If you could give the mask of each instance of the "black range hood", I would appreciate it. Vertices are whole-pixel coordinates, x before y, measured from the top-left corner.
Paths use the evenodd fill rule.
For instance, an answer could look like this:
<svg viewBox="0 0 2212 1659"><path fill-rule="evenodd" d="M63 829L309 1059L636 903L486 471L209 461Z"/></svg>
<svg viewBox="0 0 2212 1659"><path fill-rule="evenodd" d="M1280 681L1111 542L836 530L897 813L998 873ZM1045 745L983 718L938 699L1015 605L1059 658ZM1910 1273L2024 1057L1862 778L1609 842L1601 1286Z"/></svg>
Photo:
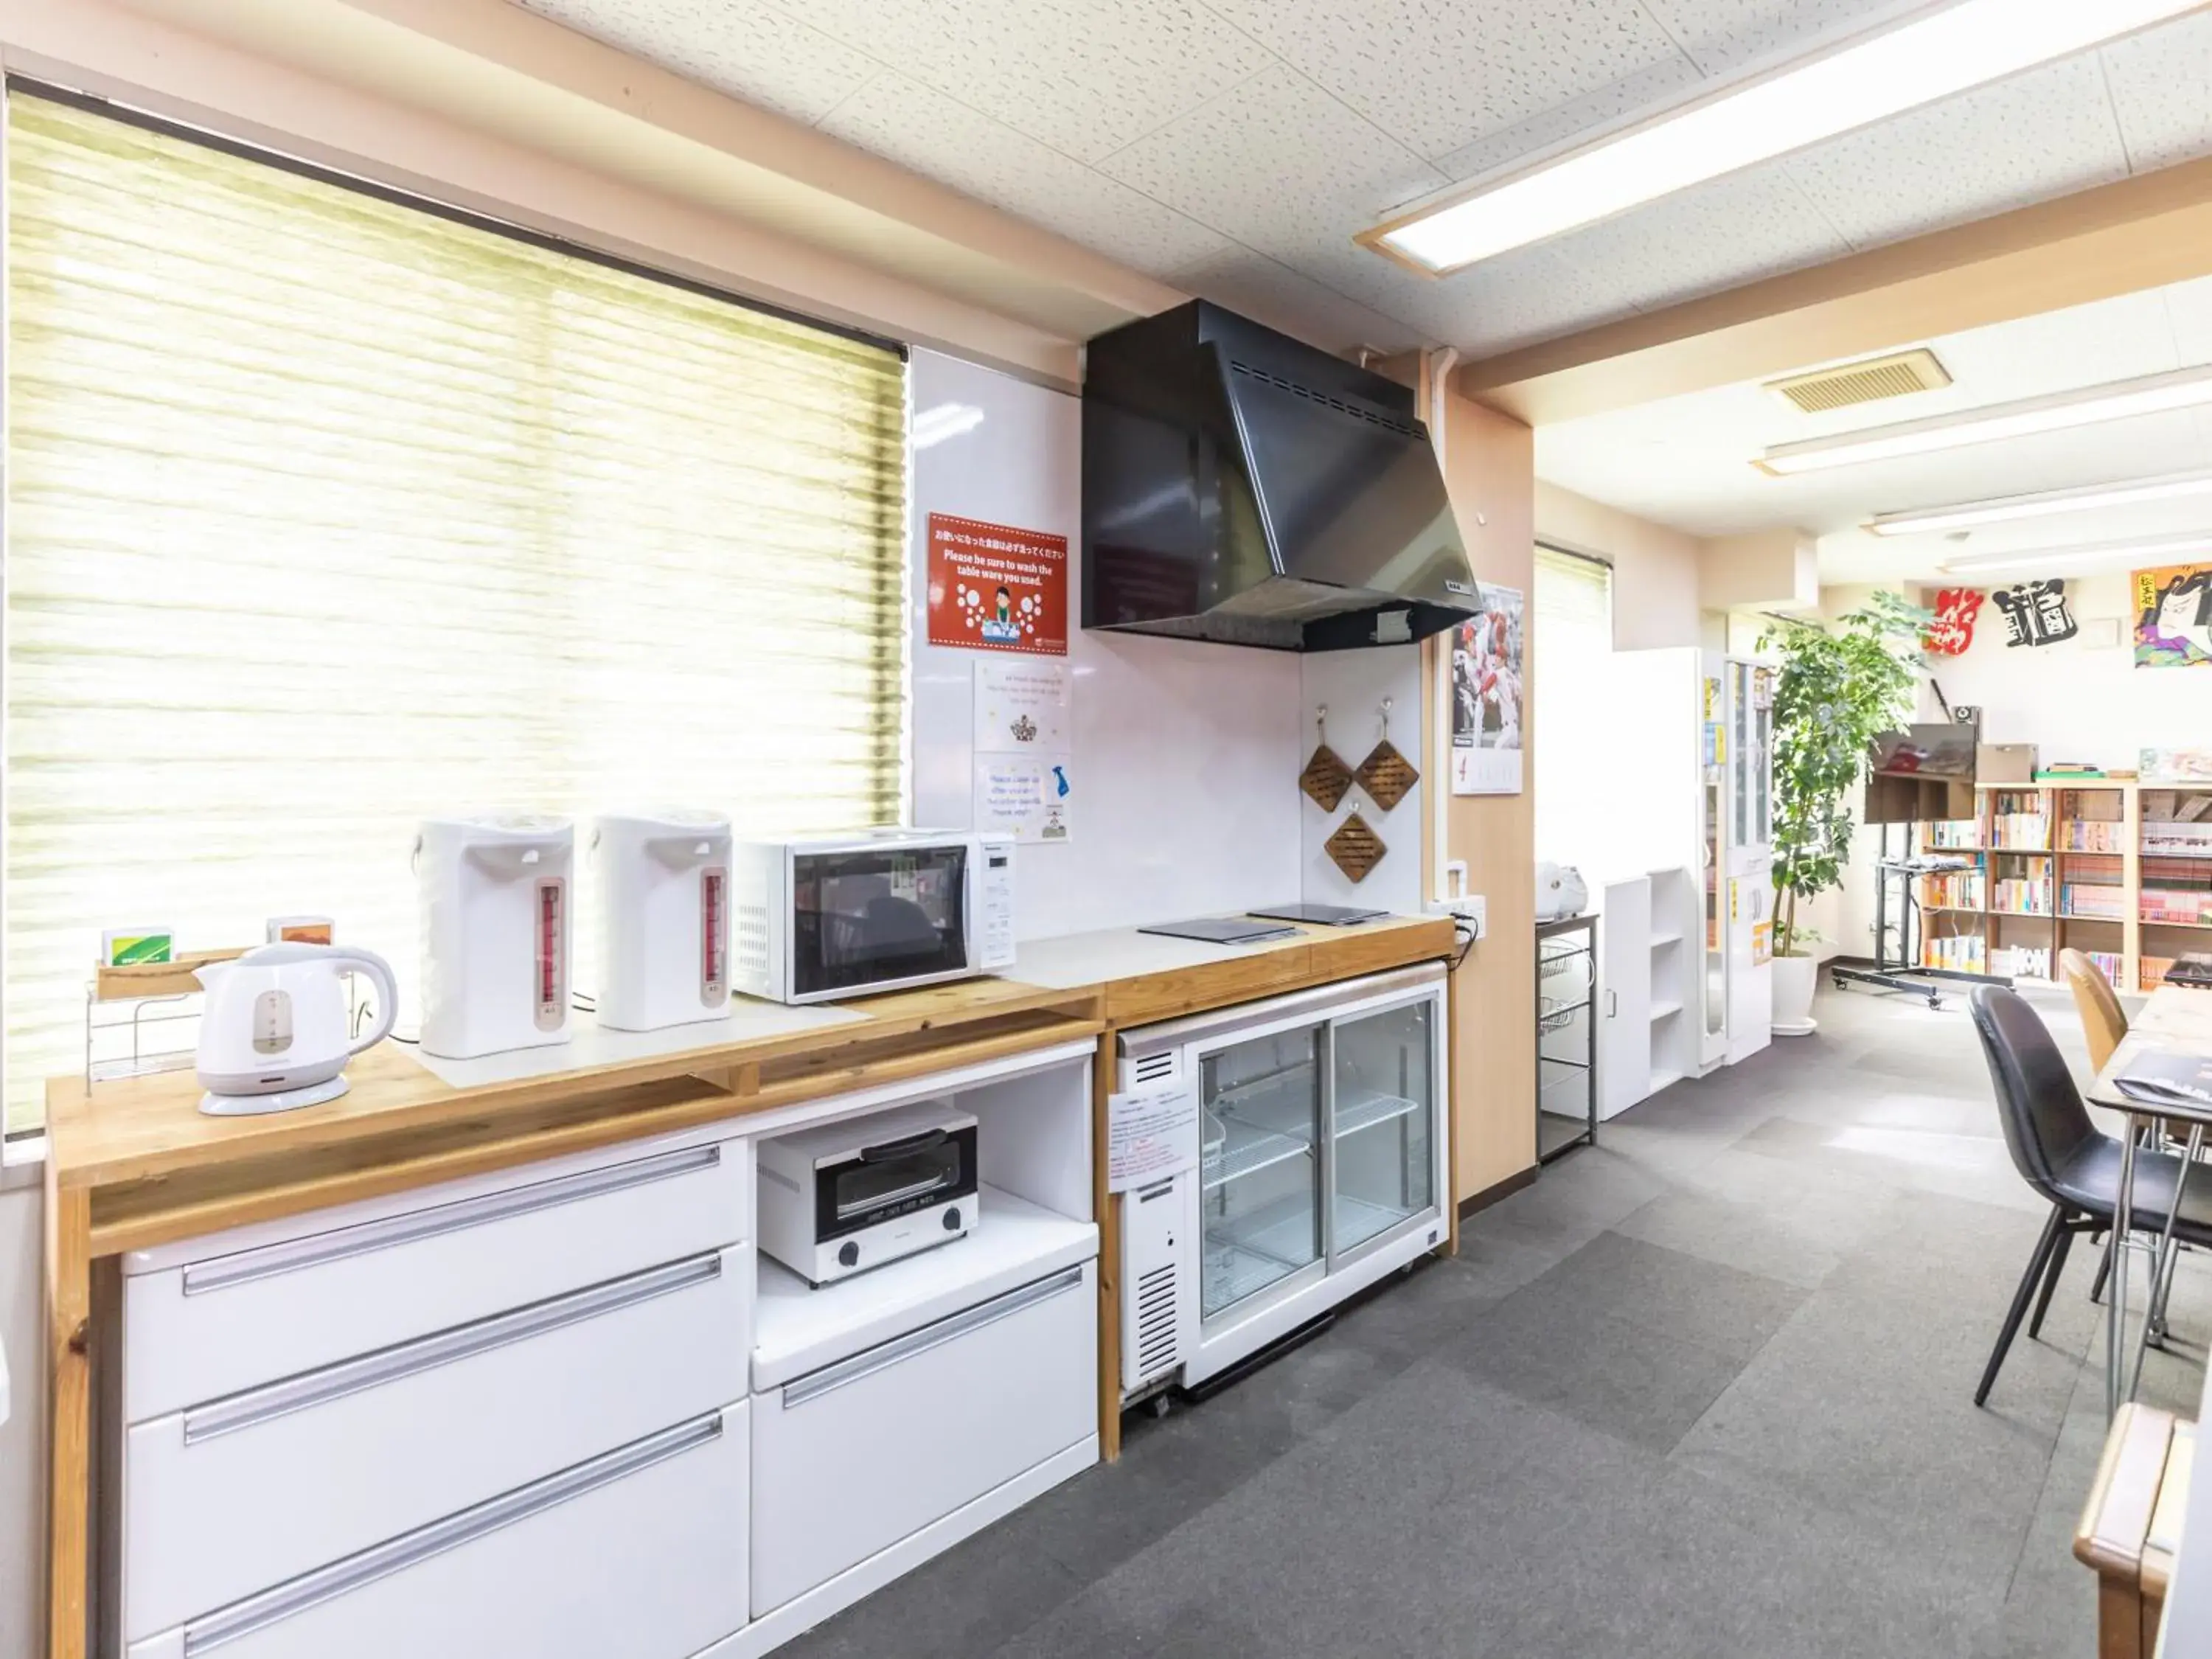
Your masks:
<svg viewBox="0 0 2212 1659"><path fill-rule="evenodd" d="M1413 390L1201 301L1101 335L1087 346L1083 417L1084 626L1309 652L1401 643L1437 633L1474 612L1475 583Z"/></svg>

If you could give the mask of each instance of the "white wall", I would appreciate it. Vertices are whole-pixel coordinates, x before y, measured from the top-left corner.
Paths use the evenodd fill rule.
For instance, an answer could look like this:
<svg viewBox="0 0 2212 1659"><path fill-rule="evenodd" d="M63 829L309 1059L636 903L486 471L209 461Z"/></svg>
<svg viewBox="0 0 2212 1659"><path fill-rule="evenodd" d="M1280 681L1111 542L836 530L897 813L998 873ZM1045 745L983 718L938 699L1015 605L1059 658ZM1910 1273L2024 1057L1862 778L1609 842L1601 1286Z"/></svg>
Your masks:
<svg viewBox="0 0 2212 1659"><path fill-rule="evenodd" d="M1412 913L1421 909L1427 890L1421 867L1423 824L1434 759L1422 753L1420 651L1417 645L1315 653L1299 658L1301 678L1295 778L1313 750L1316 708L1328 707L1330 746L1355 771L1374 749L1383 731L1380 707L1386 696L1392 703L1388 730L1391 743L1422 775L1420 781L1387 813L1355 783L1333 812L1325 812L1301 792L1295 793L1301 835L1300 900ZM1323 844L1356 810L1388 850L1363 881L1354 884L1331 860Z"/></svg>
<svg viewBox="0 0 2212 1659"><path fill-rule="evenodd" d="M8 1422L0 1427L0 1659L29 1659L42 1650L45 1567L45 1345L43 1340L43 1188L33 1184L0 1191L0 1344L10 1382L11 1409Z"/></svg>
<svg viewBox="0 0 2212 1659"><path fill-rule="evenodd" d="M915 814L917 823L961 828L972 823L972 665L984 653L927 644L924 588L927 516L939 511L1067 536L1071 548L1072 836L1066 845L1021 847L1017 858L1018 935L1036 938L1214 913L1304 896L1300 775L1313 736L1297 654L1080 630L1080 404L1077 398L941 355L916 350L910 368L914 413L955 402L983 410L979 425L915 453L911 505ZM1347 703L1334 745L1354 767L1365 756L1364 723ZM1418 680L1399 699L1408 755L1419 746ZM1389 817L1406 824L1409 865L1419 866L1419 805L1408 801ZM1373 890L1396 860L1396 841L1385 831L1394 852L1365 885Z"/></svg>
<svg viewBox="0 0 2212 1659"><path fill-rule="evenodd" d="M2069 641L2037 647L2008 646L2002 615L1986 602L1977 620L1972 645L1962 657L1934 659L1933 673L1950 702L1978 705L1984 709L1983 739L1994 743L2033 743L2040 763L2084 761L2109 767L2135 767L2142 746L2204 745L2212 740L2212 672L2187 669L2137 669L2133 663L2128 573L2107 572L2068 581L2068 603L2083 632ZM2119 644L2098 648L2086 644L2093 620L2118 619ZM1927 718L1936 718L1931 696L1924 704Z"/></svg>

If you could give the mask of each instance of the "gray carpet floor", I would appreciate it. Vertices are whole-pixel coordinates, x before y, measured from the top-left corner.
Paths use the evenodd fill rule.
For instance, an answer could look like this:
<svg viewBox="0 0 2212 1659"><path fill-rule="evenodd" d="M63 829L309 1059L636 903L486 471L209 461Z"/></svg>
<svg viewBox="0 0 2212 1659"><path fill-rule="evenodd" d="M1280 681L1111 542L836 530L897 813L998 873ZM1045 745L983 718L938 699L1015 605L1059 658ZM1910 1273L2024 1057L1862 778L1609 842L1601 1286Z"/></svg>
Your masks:
<svg viewBox="0 0 2212 1659"><path fill-rule="evenodd" d="M1203 1404L1129 1422L1122 1460L1092 1470L784 1649L797 1657L1289 1659L1454 1655L1556 1659L2094 1655L2093 1576L2069 1557L2070 1534L2103 1443L2101 1314L2087 1299L2094 1254L2078 1247L2040 1341L2017 1343L1986 1411L1972 1406L1973 1385L2044 1215L2007 1161L1981 1057L1960 1002L1939 1012L1901 999L1824 992L1819 1032L1655 1097L1466 1228L1459 1259L1430 1264L1346 1313L1326 1334ZM2142 1396L2194 1417L2212 1310L2212 1259L2185 1255L2174 1292L2172 1352L2150 1355ZM2069 1009L2045 1007L2079 1070L2085 1069Z"/></svg>

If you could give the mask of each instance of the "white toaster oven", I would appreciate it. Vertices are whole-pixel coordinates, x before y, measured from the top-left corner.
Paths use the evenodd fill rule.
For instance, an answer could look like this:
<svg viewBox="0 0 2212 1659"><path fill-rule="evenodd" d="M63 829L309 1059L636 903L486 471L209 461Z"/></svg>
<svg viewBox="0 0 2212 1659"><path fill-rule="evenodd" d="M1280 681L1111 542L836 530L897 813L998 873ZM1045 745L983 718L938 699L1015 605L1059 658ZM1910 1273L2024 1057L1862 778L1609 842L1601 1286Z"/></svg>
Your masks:
<svg viewBox="0 0 2212 1659"><path fill-rule="evenodd" d="M758 1247L817 1286L967 1235L977 1218L976 1118L944 1103L928 1102L847 1120L759 1142Z"/></svg>

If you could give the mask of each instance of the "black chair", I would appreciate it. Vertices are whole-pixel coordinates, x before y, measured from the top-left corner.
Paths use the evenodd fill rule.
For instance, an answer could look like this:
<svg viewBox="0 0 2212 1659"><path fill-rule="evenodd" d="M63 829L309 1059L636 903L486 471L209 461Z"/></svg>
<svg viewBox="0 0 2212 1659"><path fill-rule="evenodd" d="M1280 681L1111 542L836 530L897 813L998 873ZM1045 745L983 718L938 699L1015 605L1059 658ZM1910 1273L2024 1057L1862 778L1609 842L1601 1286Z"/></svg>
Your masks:
<svg viewBox="0 0 2212 1659"><path fill-rule="evenodd" d="M1979 986L1970 994L1971 1012L1992 1076L2003 1134L2014 1166L2027 1183L2053 1206L2016 1291L1975 1395L1977 1407L1984 1404L2031 1299L2035 1298L2029 1336L2038 1336L2075 1235L2110 1230L2117 1205L2123 1149L2120 1140L2099 1130L2092 1121L2057 1044L2040 1017L2019 994L2001 986ZM2182 1160L2170 1154L2138 1147L2134 1164L2131 1224L2153 1231L2164 1229L2179 1177ZM2212 1246L2212 1175L2202 1171L2186 1192L2174 1229L2176 1237L2198 1246Z"/></svg>

